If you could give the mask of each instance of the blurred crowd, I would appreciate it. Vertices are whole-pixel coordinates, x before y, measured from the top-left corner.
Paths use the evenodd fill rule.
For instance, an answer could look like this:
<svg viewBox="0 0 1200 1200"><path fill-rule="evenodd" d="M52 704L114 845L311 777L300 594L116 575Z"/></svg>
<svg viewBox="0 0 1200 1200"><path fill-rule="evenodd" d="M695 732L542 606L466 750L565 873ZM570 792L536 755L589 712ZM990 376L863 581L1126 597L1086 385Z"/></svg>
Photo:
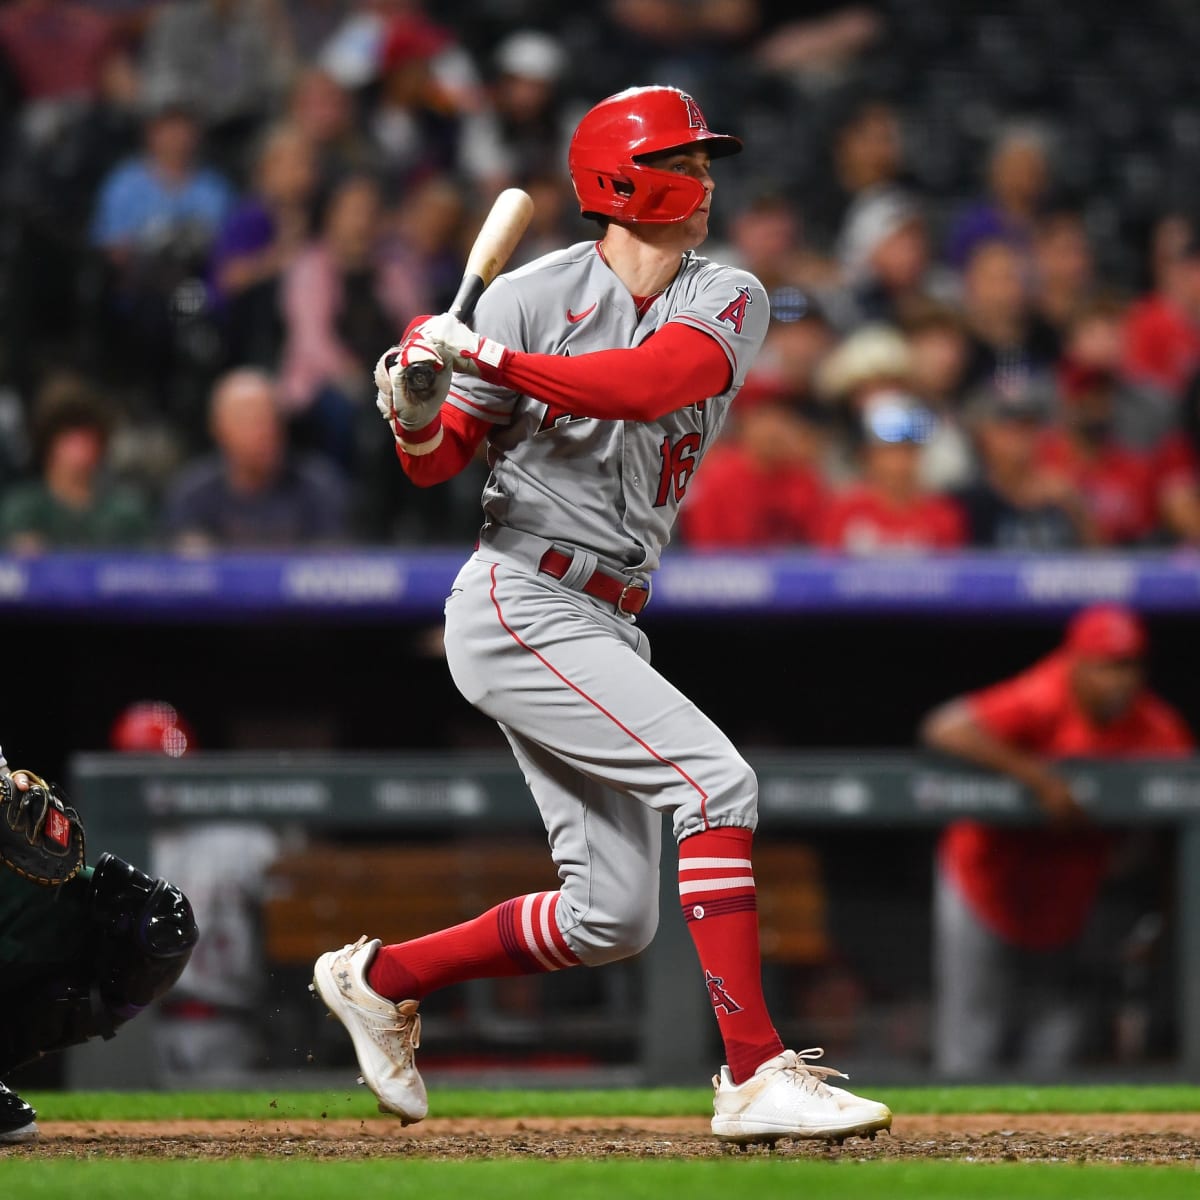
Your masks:
<svg viewBox="0 0 1200 1200"><path fill-rule="evenodd" d="M772 298L771 330L726 430L688 490L677 537L690 547L812 547L841 552L1162 547L1200 542L1200 197L1194 196L1200 119L1160 41L1200 39L1182 6L1157 0L1090 26L1094 5L940 6L926 0L781 4L770 0L606 0L586 10L527 0L7 0L0 20L0 548L21 552L84 546L210 548L469 543L478 531L482 459L449 484L424 492L408 484L374 408L373 362L415 316L448 306L479 219L500 188L523 186L537 211L512 265L597 233L578 216L564 162L575 121L601 97L639 82L673 83L695 93L714 128L742 134L748 149L735 168L718 171L713 237L700 253L753 270ZM1143 99L1157 103L1165 140L1151 141L1137 115Z"/></svg>

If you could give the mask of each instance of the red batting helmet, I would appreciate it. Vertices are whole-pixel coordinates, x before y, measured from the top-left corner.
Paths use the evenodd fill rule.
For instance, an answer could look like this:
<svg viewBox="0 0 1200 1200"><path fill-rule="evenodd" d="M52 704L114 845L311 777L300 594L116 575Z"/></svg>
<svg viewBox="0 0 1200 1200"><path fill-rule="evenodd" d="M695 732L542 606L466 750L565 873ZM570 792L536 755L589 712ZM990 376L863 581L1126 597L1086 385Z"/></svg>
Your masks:
<svg viewBox="0 0 1200 1200"><path fill-rule="evenodd" d="M190 727L171 704L161 701L138 701L129 706L119 714L110 731L110 744L112 749L122 752L161 753L177 759L195 747L195 738Z"/></svg>
<svg viewBox="0 0 1200 1200"><path fill-rule="evenodd" d="M674 87L652 86L627 89L598 103L581 120L571 139L568 156L569 171L583 215L637 223L667 224L687 220L703 203L706 193L699 179L645 166L641 160L679 148L702 146L712 158L736 154L743 148L740 138L711 132L695 99Z"/></svg>

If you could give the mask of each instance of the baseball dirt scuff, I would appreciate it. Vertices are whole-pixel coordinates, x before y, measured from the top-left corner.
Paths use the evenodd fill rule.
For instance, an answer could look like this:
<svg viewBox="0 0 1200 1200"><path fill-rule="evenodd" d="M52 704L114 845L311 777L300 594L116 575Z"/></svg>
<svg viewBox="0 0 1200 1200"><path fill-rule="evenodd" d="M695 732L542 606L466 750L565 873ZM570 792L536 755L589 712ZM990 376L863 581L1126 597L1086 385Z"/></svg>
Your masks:
<svg viewBox="0 0 1200 1200"><path fill-rule="evenodd" d="M0 1159L16 1155L43 1158L176 1158L299 1157L321 1159L400 1157L439 1159L520 1158L706 1158L745 1154L831 1160L948 1159L986 1162L1037 1161L1200 1164L1200 1112L1169 1114L986 1114L897 1117L892 1135L882 1134L874 1141L852 1138L839 1147L822 1141L784 1140L772 1150L756 1146L743 1151L714 1141L705 1118L615 1118L431 1119L407 1127L390 1118L305 1120L288 1119L204 1121L40 1122L42 1135L38 1143L0 1148Z"/></svg>

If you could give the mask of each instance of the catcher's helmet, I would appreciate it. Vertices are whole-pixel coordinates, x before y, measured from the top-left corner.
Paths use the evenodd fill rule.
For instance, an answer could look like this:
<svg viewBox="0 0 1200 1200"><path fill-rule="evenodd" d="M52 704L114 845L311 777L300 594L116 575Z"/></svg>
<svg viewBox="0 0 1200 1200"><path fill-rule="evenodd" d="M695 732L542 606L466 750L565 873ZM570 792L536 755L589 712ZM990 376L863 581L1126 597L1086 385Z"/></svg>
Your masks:
<svg viewBox="0 0 1200 1200"><path fill-rule="evenodd" d="M582 214L634 223L670 224L686 220L702 205L706 192L700 181L689 176L647 167L641 160L678 148L703 147L713 158L736 154L743 148L740 138L711 132L695 99L675 87L661 86L633 87L604 99L585 114L574 133L569 146L568 165Z"/></svg>

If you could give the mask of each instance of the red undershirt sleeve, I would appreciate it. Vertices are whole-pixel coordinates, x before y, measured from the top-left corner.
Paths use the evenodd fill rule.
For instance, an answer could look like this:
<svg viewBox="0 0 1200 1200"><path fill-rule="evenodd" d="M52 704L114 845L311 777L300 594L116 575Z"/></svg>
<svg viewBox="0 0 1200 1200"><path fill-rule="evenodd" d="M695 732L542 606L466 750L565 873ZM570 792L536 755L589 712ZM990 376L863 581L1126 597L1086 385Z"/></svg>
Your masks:
<svg viewBox="0 0 1200 1200"><path fill-rule="evenodd" d="M733 370L724 350L714 338L696 328L669 322L638 347L598 351L573 357L510 351L498 368L480 363L482 378L563 408L576 416L615 420L651 421L727 390Z"/></svg>
<svg viewBox="0 0 1200 1200"><path fill-rule="evenodd" d="M599 351L574 357L509 351L499 368L480 363L482 378L565 409L575 416L612 420L649 421L721 393L729 387L733 369L720 343L700 330L677 323L668 323L639 347ZM438 417L423 430L401 431L403 442L397 442L397 454L408 477L420 487L432 486L456 476L466 465L493 425L450 405L443 405ZM439 437L440 441L428 452L408 453L404 442L415 449Z"/></svg>
<svg viewBox="0 0 1200 1200"><path fill-rule="evenodd" d="M397 440L396 453L405 472L413 483L421 487L429 487L448 480L461 472L471 459L479 445L494 426L489 422L449 405L443 405L438 416L424 430L398 432L410 445L419 446L432 440L441 431L441 440L432 452L421 454L406 453L403 443Z"/></svg>

